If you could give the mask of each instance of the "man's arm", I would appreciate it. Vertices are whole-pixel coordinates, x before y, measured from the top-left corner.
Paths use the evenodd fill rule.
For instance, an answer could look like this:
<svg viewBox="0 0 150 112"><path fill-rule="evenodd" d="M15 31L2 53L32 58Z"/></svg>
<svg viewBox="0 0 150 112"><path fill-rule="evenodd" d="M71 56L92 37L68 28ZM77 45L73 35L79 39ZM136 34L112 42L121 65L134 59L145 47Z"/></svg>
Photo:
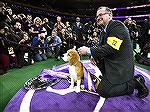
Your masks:
<svg viewBox="0 0 150 112"><path fill-rule="evenodd" d="M113 22L111 26L109 26L108 32L107 30L108 35L106 44L101 46L96 47L92 47L90 48L91 52L91 54L94 58L95 57L101 58L112 54L115 54L120 51L121 48L124 41L124 39L127 35L127 30L123 24L119 22L120 23L116 22L114 24Z"/></svg>

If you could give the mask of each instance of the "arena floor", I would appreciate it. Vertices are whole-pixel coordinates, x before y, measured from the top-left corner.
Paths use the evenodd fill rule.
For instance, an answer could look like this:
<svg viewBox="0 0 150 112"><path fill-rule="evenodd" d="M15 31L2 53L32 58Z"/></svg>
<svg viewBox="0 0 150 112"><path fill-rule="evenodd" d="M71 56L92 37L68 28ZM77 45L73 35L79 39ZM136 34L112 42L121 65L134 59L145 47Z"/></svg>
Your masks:
<svg viewBox="0 0 150 112"><path fill-rule="evenodd" d="M4 111L5 112L13 112L18 111L33 112L42 111L46 112L53 111L53 112L58 111L63 111L68 112L66 111L77 112L91 112L95 111L108 112L112 111L119 112L145 112L149 112L150 110L150 103L149 105L150 99L150 95L147 97L143 99L139 99L136 95L137 91L135 91L133 95L127 96L123 96L110 98L106 99L101 97L96 94L90 93L86 91L83 91L79 93L67 90L68 84L69 84L67 80L62 80L52 88L58 90L58 91L53 90L49 87L45 89L36 91L35 90L31 90L27 91L22 87L14 96L7 105ZM135 74L139 74L139 73L143 75L146 81L146 83L149 89L150 89L150 71L147 70L137 66L135 66ZM63 70L67 69L68 68L64 64L59 66L53 67L56 69L55 70L63 72ZM91 70L95 68L93 68L89 67L89 61L85 61L83 62L87 69ZM63 93L59 91L61 89L65 90L66 93L61 94Z"/></svg>

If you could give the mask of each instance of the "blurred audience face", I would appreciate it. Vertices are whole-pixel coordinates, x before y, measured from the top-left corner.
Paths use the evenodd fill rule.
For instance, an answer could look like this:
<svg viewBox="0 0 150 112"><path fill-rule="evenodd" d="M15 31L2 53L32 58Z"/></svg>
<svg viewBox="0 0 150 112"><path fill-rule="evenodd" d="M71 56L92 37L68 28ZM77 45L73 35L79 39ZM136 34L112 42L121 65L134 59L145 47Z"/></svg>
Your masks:
<svg viewBox="0 0 150 112"><path fill-rule="evenodd" d="M52 37L55 37L57 35L56 31L52 31Z"/></svg>
<svg viewBox="0 0 150 112"><path fill-rule="evenodd" d="M98 10L97 11L96 17L97 19L97 24L100 25L104 25L108 24L108 23L112 18L112 13L110 11L106 10L106 7L102 7Z"/></svg>
<svg viewBox="0 0 150 112"><path fill-rule="evenodd" d="M41 25L42 22L40 18L38 17L37 16L34 20L34 23L37 25Z"/></svg>
<svg viewBox="0 0 150 112"><path fill-rule="evenodd" d="M30 21L32 20L32 16L31 15L27 15L27 20L31 20Z"/></svg>
<svg viewBox="0 0 150 112"><path fill-rule="evenodd" d="M97 37L97 32L93 32L93 36L96 37Z"/></svg>
<svg viewBox="0 0 150 112"><path fill-rule="evenodd" d="M57 18L57 22L61 22L61 17L59 15Z"/></svg>
<svg viewBox="0 0 150 112"><path fill-rule="evenodd" d="M28 34L27 33L24 33L23 37L24 35L24 40L28 40L29 38Z"/></svg>
<svg viewBox="0 0 150 112"><path fill-rule="evenodd" d="M80 22L80 18L78 16L76 19L76 22Z"/></svg>
<svg viewBox="0 0 150 112"><path fill-rule="evenodd" d="M20 22L16 22L15 27L17 29L21 29L21 23Z"/></svg>
<svg viewBox="0 0 150 112"><path fill-rule="evenodd" d="M3 2L0 2L0 13L2 13L3 12L4 4Z"/></svg>
<svg viewBox="0 0 150 112"><path fill-rule="evenodd" d="M9 15L12 15L12 9L10 7L6 7L6 11L7 11Z"/></svg>
<svg viewBox="0 0 150 112"><path fill-rule="evenodd" d="M5 30L4 29L0 29L0 34L4 34L5 32Z"/></svg>
<svg viewBox="0 0 150 112"><path fill-rule="evenodd" d="M38 18L36 21L36 24L39 24L40 22L40 20Z"/></svg>

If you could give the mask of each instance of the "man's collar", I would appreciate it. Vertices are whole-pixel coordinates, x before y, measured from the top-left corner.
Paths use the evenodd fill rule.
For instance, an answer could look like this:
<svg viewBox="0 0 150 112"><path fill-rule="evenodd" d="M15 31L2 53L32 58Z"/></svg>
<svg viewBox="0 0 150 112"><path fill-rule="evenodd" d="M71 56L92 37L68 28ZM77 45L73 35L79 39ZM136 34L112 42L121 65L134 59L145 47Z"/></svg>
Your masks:
<svg viewBox="0 0 150 112"><path fill-rule="evenodd" d="M110 20L104 27L104 32L106 33L107 30L106 30L108 26L112 20Z"/></svg>
<svg viewBox="0 0 150 112"><path fill-rule="evenodd" d="M107 23L104 28L104 32L106 33L106 30L109 23Z"/></svg>

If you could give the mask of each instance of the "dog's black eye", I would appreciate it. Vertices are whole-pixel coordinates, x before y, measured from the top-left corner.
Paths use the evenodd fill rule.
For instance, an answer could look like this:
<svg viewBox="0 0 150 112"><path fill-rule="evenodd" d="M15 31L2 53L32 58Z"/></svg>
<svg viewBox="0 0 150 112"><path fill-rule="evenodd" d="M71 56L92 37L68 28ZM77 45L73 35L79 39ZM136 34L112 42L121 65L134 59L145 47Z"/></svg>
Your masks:
<svg viewBox="0 0 150 112"><path fill-rule="evenodd" d="M70 56L70 54L67 55Z"/></svg>

